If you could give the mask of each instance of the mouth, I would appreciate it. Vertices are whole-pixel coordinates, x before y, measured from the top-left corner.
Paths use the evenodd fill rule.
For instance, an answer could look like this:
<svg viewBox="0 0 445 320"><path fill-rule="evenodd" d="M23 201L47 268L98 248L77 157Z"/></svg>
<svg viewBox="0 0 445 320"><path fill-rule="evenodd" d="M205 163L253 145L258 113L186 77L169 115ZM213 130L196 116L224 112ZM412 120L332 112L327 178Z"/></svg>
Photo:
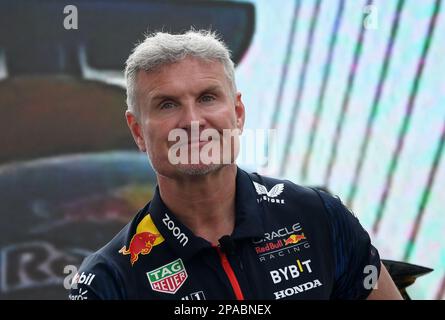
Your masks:
<svg viewBox="0 0 445 320"><path fill-rule="evenodd" d="M210 142L212 142L212 140L209 141L205 140L206 141L202 140L196 140L194 141L189 141L188 144L190 146L199 145L200 147Z"/></svg>
<svg viewBox="0 0 445 320"><path fill-rule="evenodd" d="M212 142L212 140L209 141L205 140L193 140L195 141L190 141L175 145L174 149L180 149L185 147L189 149L198 147L200 149L205 145L210 142Z"/></svg>

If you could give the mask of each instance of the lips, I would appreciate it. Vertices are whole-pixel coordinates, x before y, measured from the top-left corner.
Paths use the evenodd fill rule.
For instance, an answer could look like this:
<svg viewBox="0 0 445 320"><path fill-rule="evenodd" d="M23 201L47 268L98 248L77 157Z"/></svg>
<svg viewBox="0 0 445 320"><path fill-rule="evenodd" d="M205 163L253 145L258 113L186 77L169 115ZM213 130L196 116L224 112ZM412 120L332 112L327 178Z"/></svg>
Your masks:
<svg viewBox="0 0 445 320"><path fill-rule="evenodd" d="M204 145L209 142L211 142L211 140L209 141L204 141L198 140L200 141L194 141L188 142L188 146L189 145L199 144L200 146Z"/></svg>
<svg viewBox="0 0 445 320"><path fill-rule="evenodd" d="M192 140L187 142L188 146L198 144L201 146L206 144L210 142L218 142L221 140L219 139L210 139L208 140Z"/></svg>
<svg viewBox="0 0 445 320"><path fill-rule="evenodd" d="M188 146L189 148L193 146L194 147L198 146L201 147L205 145L210 142L219 143L221 143L223 139L222 140L222 136L207 136L203 137L199 137L198 139L185 139L173 141L169 141L169 144L171 148L173 145L176 150L185 146Z"/></svg>
<svg viewBox="0 0 445 320"><path fill-rule="evenodd" d="M177 150L185 147L189 148L189 149L193 147L193 148L198 147L199 149L205 145L210 142L212 142L212 140L208 141L200 141L196 140L198 141L190 141L185 143L177 144L177 143L172 145L174 145L174 149Z"/></svg>
<svg viewBox="0 0 445 320"><path fill-rule="evenodd" d="M188 144L198 143L203 142L210 142L206 140L190 140L192 141L188 141Z"/></svg>

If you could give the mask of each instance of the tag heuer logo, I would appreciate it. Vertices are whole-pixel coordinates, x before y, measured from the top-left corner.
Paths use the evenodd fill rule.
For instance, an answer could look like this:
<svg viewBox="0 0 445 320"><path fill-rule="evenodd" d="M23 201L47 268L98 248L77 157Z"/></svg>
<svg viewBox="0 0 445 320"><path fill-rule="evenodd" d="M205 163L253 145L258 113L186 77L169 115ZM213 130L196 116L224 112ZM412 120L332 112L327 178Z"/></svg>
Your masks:
<svg viewBox="0 0 445 320"><path fill-rule="evenodd" d="M282 183L276 184L269 192L265 186L255 182L253 182L256 191L260 197L257 202L265 201L273 203L277 203L284 204L284 199L276 199L276 197L280 195L283 192L284 188L284 184Z"/></svg>
<svg viewBox="0 0 445 320"><path fill-rule="evenodd" d="M175 294L178 290L184 283L188 276L182 261L180 258L174 261L158 268L154 270L147 272L147 276L150 283L152 290L165 293Z"/></svg>

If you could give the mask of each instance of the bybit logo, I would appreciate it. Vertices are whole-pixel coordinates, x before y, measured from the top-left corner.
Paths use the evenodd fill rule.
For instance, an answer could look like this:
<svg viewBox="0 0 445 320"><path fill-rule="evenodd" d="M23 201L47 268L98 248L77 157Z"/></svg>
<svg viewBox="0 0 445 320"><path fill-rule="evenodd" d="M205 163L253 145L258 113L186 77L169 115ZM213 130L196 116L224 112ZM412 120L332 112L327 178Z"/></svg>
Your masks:
<svg viewBox="0 0 445 320"><path fill-rule="evenodd" d="M312 273L312 270L310 266L311 260L307 260L303 261L297 260L297 265L290 265L283 268L279 268L278 270L274 270L270 271L271 278L275 285L276 284L283 282L281 281L286 281L297 278L299 277L301 273L305 272Z"/></svg>

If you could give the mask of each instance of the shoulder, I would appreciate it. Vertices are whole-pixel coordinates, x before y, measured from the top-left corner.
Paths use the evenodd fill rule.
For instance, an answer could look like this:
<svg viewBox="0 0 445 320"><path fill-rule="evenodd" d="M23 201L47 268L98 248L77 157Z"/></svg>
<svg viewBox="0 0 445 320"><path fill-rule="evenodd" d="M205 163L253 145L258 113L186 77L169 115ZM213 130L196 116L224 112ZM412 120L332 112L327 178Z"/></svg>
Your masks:
<svg viewBox="0 0 445 320"><path fill-rule="evenodd" d="M323 190L317 190L317 192L320 197L325 208L332 225L334 229L344 232L349 228L354 228L360 231L364 231L364 230L357 217L351 209L344 204L340 198L329 193Z"/></svg>
<svg viewBox="0 0 445 320"><path fill-rule="evenodd" d="M322 232L329 232L330 224L328 215L326 209L318 191L314 188L297 184L289 180L270 177L253 173L250 176L257 194L257 201L265 210L266 217L275 221L286 223L291 223L291 221L298 221L309 228L319 229L313 233L319 234Z"/></svg>
<svg viewBox="0 0 445 320"><path fill-rule="evenodd" d="M280 212L291 217L297 216L309 222L315 220L327 226L327 218L329 218L326 212L326 207L317 189L307 186L300 185L286 179L280 179L252 173L250 176L254 185L255 190L257 194L258 203L262 204L265 208L269 209L274 213Z"/></svg>
<svg viewBox="0 0 445 320"><path fill-rule="evenodd" d="M71 282L71 288L69 296L70 300L115 299L124 299L126 295L124 289L124 283L122 275L122 267L120 266L119 251L124 245L131 226L131 221L109 242L104 246L92 254L85 258Z"/></svg>
<svg viewBox="0 0 445 320"><path fill-rule="evenodd" d="M320 200L317 194L314 189L306 186L299 185L289 180L285 179L280 179L262 175L253 172L250 176L253 181L254 187L258 195L265 195L271 197L275 197L280 196L287 199L294 201L296 200L300 202L317 201L319 202Z"/></svg>

